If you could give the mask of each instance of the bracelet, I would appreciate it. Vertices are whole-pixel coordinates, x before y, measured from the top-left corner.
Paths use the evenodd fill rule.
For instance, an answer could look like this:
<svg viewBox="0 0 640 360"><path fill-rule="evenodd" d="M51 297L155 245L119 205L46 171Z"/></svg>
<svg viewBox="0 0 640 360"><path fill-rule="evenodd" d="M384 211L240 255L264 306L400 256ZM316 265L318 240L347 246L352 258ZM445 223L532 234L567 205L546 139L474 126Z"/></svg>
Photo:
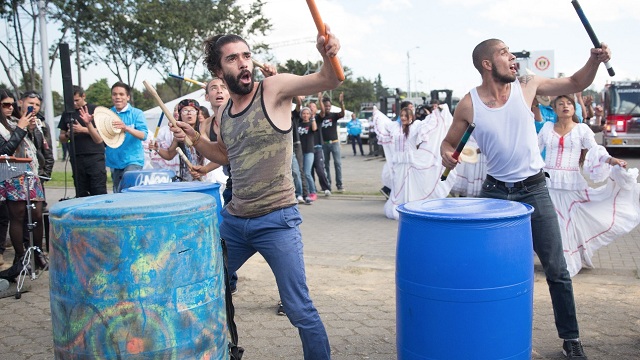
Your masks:
<svg viewBox="0 0 640 360"><path fill-rule="evenodd" d="M195 140L192 140L192 146L196 146L200 139L201 135L200 133L196 131L196 133Z"/></svg>

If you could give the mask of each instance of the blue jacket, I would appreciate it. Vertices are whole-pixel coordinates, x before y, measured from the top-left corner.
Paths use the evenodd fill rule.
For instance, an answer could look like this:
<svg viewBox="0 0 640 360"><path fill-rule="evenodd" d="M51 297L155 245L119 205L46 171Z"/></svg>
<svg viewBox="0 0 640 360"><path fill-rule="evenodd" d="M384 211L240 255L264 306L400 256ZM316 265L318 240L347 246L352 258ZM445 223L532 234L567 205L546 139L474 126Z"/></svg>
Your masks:
<svg viewBox="0 0 640 360"><path fill-rule="evenodd" d="M348 122L346 126L347 128L347 133L350 135L356 136L361 134L362 132L362 123L357 119L353 119Z"/></svg>
<svg viewBox="0 0 640 360"><path fill-rule="evenodd" d="M142 144L142 140L136 138L132 135L126 132L124 141L121 146L115 149L107 146L105 151L106 159L106 166L115 169L123 169L129 165L137 165L144 166L144 152ZM140 109L135 108L129 104L122 112L117 112L114 106L110 109L117 113L121 120L128 126L132 127L137 130L144 132L145 136L144 140L146 140L148 134L148 130L145 117L143 113Z"/></svg>

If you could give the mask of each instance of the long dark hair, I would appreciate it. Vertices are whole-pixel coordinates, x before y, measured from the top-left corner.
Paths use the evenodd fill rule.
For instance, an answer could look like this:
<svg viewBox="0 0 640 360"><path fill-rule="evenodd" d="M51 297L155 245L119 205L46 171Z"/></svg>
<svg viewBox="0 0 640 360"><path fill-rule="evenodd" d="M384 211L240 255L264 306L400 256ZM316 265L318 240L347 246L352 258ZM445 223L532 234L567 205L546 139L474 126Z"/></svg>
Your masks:
<svg viewBox="0 0 640 360"><path fill-rule="evenodd" d="M9 91L5 90L0 90L0 101L2 101L8 98L10 98L14 100L14 104L12 112L12 116L13 116L18 118L22 116L17 108L18 108L17 102L15 98ZM7 130L12 131L12 129L9 125L7 119L2 111L0 111L0 124L2 124Z"/></svg>
<svg viewBox="0 0 640 360"><path fill-rule="evenodd" d="M413 112L407 107L401 109L401 115L404 113L411 121L408 125L404 126L406 125L402 124L402 129L405 136L405 138L407 138L409 134L409 130L410 126L413 122L415 120L414 117Z"/></svg>

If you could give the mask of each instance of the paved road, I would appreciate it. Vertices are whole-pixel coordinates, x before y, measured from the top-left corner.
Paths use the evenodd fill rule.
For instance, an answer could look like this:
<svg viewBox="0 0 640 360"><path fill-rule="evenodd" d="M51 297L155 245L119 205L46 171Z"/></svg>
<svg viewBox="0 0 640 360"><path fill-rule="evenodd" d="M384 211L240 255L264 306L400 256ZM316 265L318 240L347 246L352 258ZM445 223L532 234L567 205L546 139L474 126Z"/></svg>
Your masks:
<svg viewBox="0 0 640 360"><path fill-rule="evenodd" d="M398 222L384 218L382 196L376 195L383 161L370 157L352 156L350 148L343 147L343 169L347 192L358 195L322 197L312 205L300 207L305 220L302 225L308 281L312 296L329 333L334 359L396 359L395 298L395 251ZM640 352L640 281L638 274L640 262L640 232L636 230L599 251L595 259L596 269L583 271L573 279L582 339L590 359L603 360L638 359ZM255 255L240 271L239 293L234 296L241 344L246 350L244 359L302 359L301 346L296 332L285 317L275 315L275 305L278 299L274 278L264 260ZM47 274L32 283L32 292L24 294L21 300L10 298L0 299L0 359L52 359L53 350L49 304L48 278ZM563 358L555 331L550 301L544 278L537 265L535 276L533 341L533 359L558 360ZM48 189L49 198L54 202L62 196L63 189ZM465 346L464 339L458 339L459 347Z"/></svg>

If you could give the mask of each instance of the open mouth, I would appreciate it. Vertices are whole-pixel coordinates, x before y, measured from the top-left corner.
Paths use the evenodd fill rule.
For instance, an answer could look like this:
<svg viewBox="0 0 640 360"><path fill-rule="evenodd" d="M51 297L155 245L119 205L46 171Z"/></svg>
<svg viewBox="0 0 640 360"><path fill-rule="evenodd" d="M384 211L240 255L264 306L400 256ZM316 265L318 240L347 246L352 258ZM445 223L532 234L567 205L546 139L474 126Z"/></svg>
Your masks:
<svg viewBox="0 0 640 360"><path fill-rule="evenodd" d="M240 81L246 84L251 82L251 73L247 70L243 70L245 71L242 71L239 77Z"/></svg>
<svg viewBox="0 0 640 360"><path fill-rule="evenodd" d="M511 64L513 65L510 65L509 69L514 73L517 73L517 69L515 64Z"/></svg>

